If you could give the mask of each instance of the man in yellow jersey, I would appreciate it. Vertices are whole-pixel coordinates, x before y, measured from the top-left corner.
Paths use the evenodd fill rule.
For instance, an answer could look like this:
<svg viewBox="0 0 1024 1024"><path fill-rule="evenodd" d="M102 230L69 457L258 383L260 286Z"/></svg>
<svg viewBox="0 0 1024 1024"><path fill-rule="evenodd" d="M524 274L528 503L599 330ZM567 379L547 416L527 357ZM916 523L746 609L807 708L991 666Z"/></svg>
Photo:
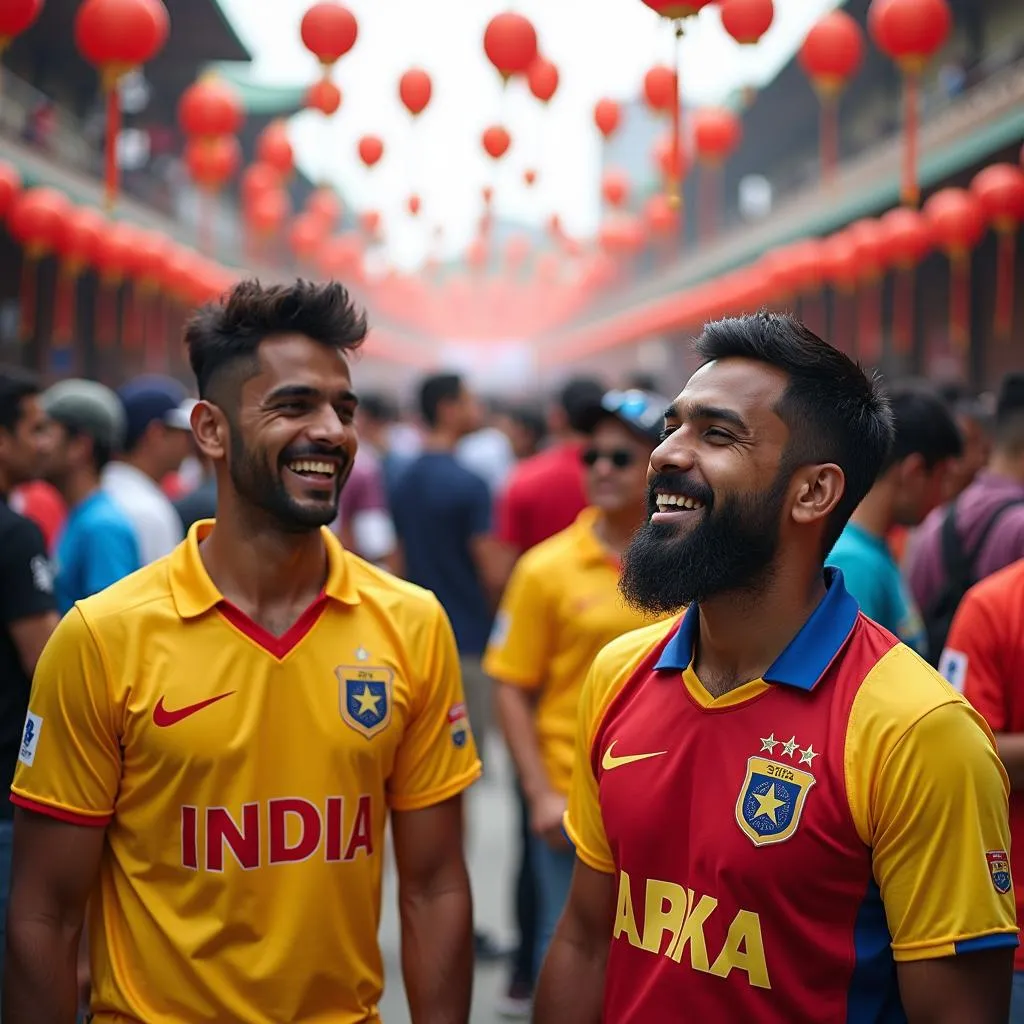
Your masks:
<svg viewBox="0 0 1024 1024"><path fill-rule="evenodd" d="M377 1021L383 968L377 940L386 820L390 816L398 876L404 976L413 1024L466 1024L472 969L471 897L462 848L460 795L478 776L480 767L467 722L452 631L435 597L344 552L328 529L357 449L348 356L363 342L367 326L340 284L262 287L249 281L190 321L186 336L201 398L190 418L198 446L217 469L217 520L198 522L174 553L74 607L55 631L36 672L12 799L17 804L4 1024L71 1024L75 1015L75 953L88 899L93 1021L356 1024Z"/></svg>
<svg viewBox="0 0 1024 1024"><path fill-rule="evenodd" d="M1007 780L983 719L908 647L860 612L837 570L822 564L850 515L870 489L892 443L892 415L882 391L852 361L789 317L766 313L707 325L695 348L704 361L665 413L664 439L651 457L649 519L624 555L621 589L633 605L653 614L688 606L685 614L616 639L596 657L581 696L575 764L566 823L578 857L568 901L544 965L536 1002L536 1024L650 1024L684 1019L695 1022L1005 1024L1017 930L1008 855Z"/></svg>
<svg viewBox="0 0 1024 1024"><path fill-rule="evenodd" d="M665 398L636 390L608 392L585 416L591 438L581 452L589 505L571 526L531 549L519 559L506 589L484 660L485 671L497 681L497 710L529 807L533 837L530 848L540 896L538 968L565 902L575 858L562 826L571 775L577 706L582 683L596 653L613 638L652 621L652 617L629 608L618 593L619 557L645 517L647 466L661 429Z"/></svg>

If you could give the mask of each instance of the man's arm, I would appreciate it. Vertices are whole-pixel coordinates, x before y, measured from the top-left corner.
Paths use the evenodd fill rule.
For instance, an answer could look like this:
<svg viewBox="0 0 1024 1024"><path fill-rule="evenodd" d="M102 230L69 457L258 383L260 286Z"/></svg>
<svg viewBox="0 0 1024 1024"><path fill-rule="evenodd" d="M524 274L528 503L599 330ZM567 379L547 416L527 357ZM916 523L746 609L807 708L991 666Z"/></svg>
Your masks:
<svg viewBox="0 0 1024 1024"><path fill-rule="evenodd" d="M899 963L897 967L900 995L909 1024L1006 1024L1009 1015L1014 953L1012 947L980 951L932 960Z"/></svg>
<svg viewBox="0 0 1024 1024"><path fill-rule="evenodd" d="M44 647L59 620L56 612L49 611L19 619L9 624L9 630L23 668L27 676L31 677Z"/></svg>
<svg viewBox="0 0 1024 1024"><path fill-rule="evenodd" d="M529 806L532 829L549 843L563 848L567 846L562 827L562 820L567 804L566 797L553 790L542 759L536 724L535 700L533 694L518 686L502 683L499 678L496 690L496 701L499 720Z"/></svg>
<svg viewBox="0 0 1024 1024"><path fill-rule="evenodd" d="M614 919L616 895L613 875L594 870L577 859L567 903L553 937L540 975L534 1007L534 1024L601 1024L605 971Z"/></svg>
<svg viewBox="0 0 1024 1024"><path fill-rule="evenodd" d="M97 878L106 828L74 825L19 808L15 813L14 841L7 927L7 938L2 1015L4 1024L74 1024L78 1007L78 952L86 903Z"/></svg>
<svg viewBox="0 0 1024 1024"><path fill-rule="evenodd" d="M421 810L393 812L392 825L398 879L403 974L412 1024L468 1024L473 976L472 905L469 879L464 857L461 796Z"/></svg>

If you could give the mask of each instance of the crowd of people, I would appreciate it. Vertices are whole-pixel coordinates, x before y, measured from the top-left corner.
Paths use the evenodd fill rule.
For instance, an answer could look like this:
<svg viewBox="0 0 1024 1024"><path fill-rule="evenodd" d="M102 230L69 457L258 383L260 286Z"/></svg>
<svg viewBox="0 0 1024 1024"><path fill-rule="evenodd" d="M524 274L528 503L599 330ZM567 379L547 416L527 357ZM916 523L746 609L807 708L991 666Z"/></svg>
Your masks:
<svg viewBox="0 0 1024 1024"><path fill-rule="evenodd" d="M1024 375L1008 375L995 397L916 381L880 384L791 318L764 314L708 326L696 345L702 368L664 393L652 380L571 379L544 405L484 398L458 373L425 377L411 403L360 389L347 364L367 328L341 287L300 284L265 288L248 282L192 319L187 331L196 395L174 379L145 375L114 391L92 380L64 380L47 388L19 369L0 372L0 768L15 788L0 806L0 922L7 922L4 1022L68 1023L90 999L94 1020L373 1021L383 979L376 937L386 820L398 870L405 980L413 1022L466 1022L473 961L509 958L501 1015L553 1024L690 1020L817 1021L862 1020L1005 1022L1016 927L1012 864L1024 847L1024 701L1015 693L1024 663ZM517 942L513 951L472 926L464 849L474 833L458 801L501 741L514 763L521 846L514 880ZM1013 976L1013 1021L1024 1021L1024 953Z"/></svg>

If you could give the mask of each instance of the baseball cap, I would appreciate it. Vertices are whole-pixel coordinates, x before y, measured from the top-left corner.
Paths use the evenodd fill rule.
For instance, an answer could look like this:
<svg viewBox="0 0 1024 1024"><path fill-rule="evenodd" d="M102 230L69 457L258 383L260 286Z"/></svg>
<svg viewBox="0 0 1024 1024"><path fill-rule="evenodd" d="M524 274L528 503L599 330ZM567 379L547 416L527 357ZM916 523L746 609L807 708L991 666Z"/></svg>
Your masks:
<svg viewBox="0 0 1024 1024"><path fill-rule="evenodd" d="M197 399L187 398L175 408L168 412L164 419L165 424L172 428L187 431L191 431L191 422L190 418L193 409L198 403Z"/></svg>
<svg viewBox="0 0 1024 1024"><path fill-rule="evenodd" d="M125 449L131 451L152 422L157 421L170 425L169 420L172 413L179 413L187 397L184 386L174 378L158 375L147 375L136 378L118 390L118 395L123 405L126 418Z"/></svg>
<svg viewBox="0 0 1024 1024"><path fill-rule="evenodd" d="M113 451L119 450L123 444L126 430L126 416L120 400L112 390L95 381L83 379L67 379L54 384L41 395L41 404L49 417L72 431L89 437Z"/></svg>
<svg viewBox="0 0 1024 1024"><path fill-rule="evenodd" d="M631 389L606 391L599 402L594 403L580 415L581 430L585 433L591 433L602 420L610 417L615 419L647 441L655 444L659 442L663 428L664 412L671 404L671 400L653 392Z"/></svg>

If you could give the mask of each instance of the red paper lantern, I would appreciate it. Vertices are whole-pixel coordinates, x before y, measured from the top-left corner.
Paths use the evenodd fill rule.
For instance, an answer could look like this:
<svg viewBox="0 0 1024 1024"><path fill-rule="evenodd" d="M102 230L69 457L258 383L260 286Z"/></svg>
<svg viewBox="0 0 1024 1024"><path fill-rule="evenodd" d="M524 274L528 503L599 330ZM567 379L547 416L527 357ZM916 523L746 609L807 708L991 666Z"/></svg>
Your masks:
<svg viewBox="0 0 1024 1024"><path fill-rule="evenodd" d="M675 72L669 67L662 65L656 65L645 74L643 85L644 96L649 107L656 112L671 112L676 104L676 85Z"/></svg>
<svg viewBox="0 0 1024 1024"><path fill-rule="evenodd" d="M481 196L485 206L489 206L493 200L494 191L492 186L484 186L481 190Z"/></svg>
<svg viewBox="0 0 1024 1024"><path fill-rule="evenodd" d="M75 274L95 264L102 234L108 229L108 222L97 211L83 207L76 207L71 210L61 224L55 239L55 250L67 268Z"/></svg>
<svg viewBox="0 0 1024 1024"><path fill-rule="evenodd" d="M152 59L165 43L169 29L169 19L167 11L161 0L84 0L75 15L74 34L76 45L86 60L109 75L118 76Z"/></svg>
<svg viewBox="0 0 1024 1024"><path fill-rule="evenodd" d="M557 90L559 83L559 73L556 65L539 54L530 65L527 71L527 78L529 87L532 93L537 99L546 104L552 99Z"/></svg>
<svg viewBox="0 0 1024 1024"><path fill-rule="evenodd" d="M507 130L498 124L485 129L482 138L482 145L489 156L496 160L504 156L511 144L511 138Z"/></svg>
<svg viewBox="0 0 1024 1024"><path fill-rule="evenodd" d="M258 161L272 167L285 177L291 174L294 168L294 153L288 136L286 123L282 120L274 120L259 135L256 145L256 156Z"/></svg>
<svg viewBox="0 0 1024 1024"><path fill-rule="evenodd" d="M342 93L339 87L328 78L324 77L315 82L308 88L305 98L305 106L310 109L316 109L326 116L331 116L340 108L342 101Z"/></svg>
<svg viewBox="0 0 1024 1024"><path fill-rule="evenodd" d="M0 6L0 52L8 46L12 40L30 27L39 15L42 7L42 0L5 0Z"/></svg>
<svg viewBox="0 0 1024 1024"><path fill-rule="evenodd" d="M420 213L421 207L421 200L419 196L414 194L407 199L407 208L410 214L415 218Z"/></svg>
<svg viewBox="0 0 1024 1024"><path fill-rule="evenodd" d="M714 0L670 0L641 0L644 4L663 17L674 20L684 19L695 15Z"/></svg>
<svg viewBox="0 0 1024 1024"><path fill-rule="evenodd" d="M637 217L619 214L605 220L599 229L598 240L600 247L611 256L622 257L631 255L643 248L646 238L643 224Z"/></svg>
<svg viewBox="0 0 1024 1024"><path fill-rule="evenodd" d="M6 217L11 206L21 189L22 185L20 176L13 166L4 161L0 161L0 218Z"/></svg>
<svg viewBox="0 0 1024 1024"><path fill-rule="evenodd" d="M652 234L658 237L667 237L675 233L678 228L679 220L677 211L673 209L668 199L664 194L656 193L647 200L644 209L644 217Z"/></svg>
<svg viewBox="0 0 1024 1024"><path fill-rule="evenodd" d="M927 62L944 44L951 30L952 16L946 0L872 0L868 13L868 29L878 48L897 63L907 74L919 74Z"/></svg>
<svg viewBox="0 0 1024 1024"><path fill-rule="evenodd" d="M170 243L162 234L152 231L138 230L136 234L135 249L129 271L138 281L141 286L147 290L154 290L164 278L167 259L170 254Z"/></svg>
<svg viewBox="0 0 1024 1024"><path fill-rule="evenodd" d="M755 45L770 28L774 18L774 7L773 0L720 0L720 13L723 26L729 34L741 45Z"/></svg>
<svg viewBox="0 0 1024 1024"><path fill-rule="evenodd" d="M53 250L60 235L64 222L71 214L72 206L63 193L48 187L35 187L20 193L13 202L9 213L8 224L11 233L17 241L23 245L30 258L40 258Z"/></svg>
<svg viewBox="0 0 1024 1024"><path fill-rule="evenodd" d="M864 44L861 29L853 18L843 10L835 10L821 17L810 30L799 51L798 59L801 66L819 92L826 95L833 95L841 91L858 70L863 60Z"/></svg>
<svg viewBox="0 0 1024 1024"><path fill-rule="evenodd" d="M605 172L602 181L602 196L609 205L615 207L620 207L627 201L629 194L629 179L623 171L611 169Z"/></svg>
<svg viewBox="0 0 1024 1024"><path fill-rule="evenodd" d="M1024 219L1024 172L1020 167L1007 163L991 165L977 174L971 184L971 191L979 200L986 215L997 232L1013 234Z"/></svg>
<svg viewBox="0 0 1024 1024"><path fill-rule="evenodd" d="M354 47L358 33L358 24L354 15L340 4L332 2L321 2L315 4L307 10L302 19L300 28L301 40L308 50L313 53L324 67L328 68Z"/></svg>
<svg viewBox="0 0 1024 1024"><path fill-rule="evenodd" d="M399 93L401 101L414 117L422 113L429 103L432 95L432 82L428 72L418 68L408 69L401 77L399 84Z"/></svg>
<svg viewBox="0 0 1024 1024"><path fill-rule="evenodd" d="M384 143L379 137L372 135L366 135L359 140L358 147L358 151L360 158L366 167L371 168L380 160L383 155L384 149Z"/></svg>
<svg viewBox="0 0 1024 1024"><path fill-rule="evenodd" d="M235 134L241 128L244 118L244 110L236 91L217 75L209 74L203 76L184 91L178 105L178 120L185 134L195 136L215 136Z"/></svg>
<svg viewBox="0 0 1024 1024"><path fill-rule="evenodd" d="M862 219L849 226L844 233L854 248L858 277L872 279L880 274L883 264L884 244L885 234L878 221L871 219Z"/></svg>
<svg viewBox="0 0 1024 1024"><path fill-rule="evenodd" d="M486 265L489 257L487 243L483 238L477 237L470 244L467 248L465 257L465 261L467 265L474 269L479 269Z"/></svg>
<svg viewBox="0 0 1024 1024"><path fill-rule="evenodd" d="M282 175L277 169L265 163L256 162L247 167L241 178L240 190L243 206L249 206L260 196L269 191L280 188L282 183Z"/></svg>
<svg viewBox="0 0 1024 1024"><path fill-rule="evenodd" d="M531 168L527 168L523 173L524 181L527 187L531 187L535 184L537 177L537 171Z"/></svg>
<svg viewBox="0 0 1024 1024"><path fill-rule="evenodd" d="M674 147L672 135L660 137L656 142L651 155L663 178L680 181L686 172L688 163L685 151L680 143L679 147Z"/></svg>
<svg viewBox="0 0 1024 1024"><path fill-rule="evenodd" d="M968 190L957 188L946 188L932 195L925 204L923 212L930 224L937 244L949 254L955 256L964 256L980 242L985 230L985 213L981 202Z"/></svg>
<svg viewBox="0 0 1024 1024"><path fill-rule="evenodd" d="M310 262L327 236L327 229L321 221L307 213L302 213L295 217L289 230L288 237L289 245L295 257L302 262Z"/></svg>
<svg viewBox="0 0 1024 1024"><path fill-rule="evenodd" d="M252 232L259 236L267 236L280 230L290 213L290 202L287 194L282 187L274 187L255 197L245 210L246 223Z"/></svg>
<svg viewBox="0 0 1024 1024"><path fill-rule="evenodd" d="M822 278L844 292L855 288L859 277L860 269L854 244L845 232L839 232L823 241L820 249Z"/></svg>
<svg viewBox="0 0 1024 1024"><path fill-rule="evenodd" d="M742 135L742 127L739 118L730 110L723 108L704 108L695 112L693 119L694 143L698 156L712 162L720 162L726 160L739 145Z"/></svg>
<svg viewBox="0 0 1024 1024"><path fill-rule="evenodd" d="M127 273L135 247L138 231L130 225L122 222L116 222L109 225L101 232L94 255L95 263L103 281L109 284L119 283Z"/></svg>
<svg viewBox="0 0 1024 1024"><path fill-rule="evenodd" d="M380 227L381 218L379 212L373 209L369 209L362 212L360 216L360 226L365 234L372 237L376 236Z"/></svg>
<svg viewBox="0 0 1024 1024"><path fill-rule="evenodd" d="M362 247L357 235L349 233L326 239L321 245L318 256L318 267L325 276L336 280L358 275L362 256Z"/></svg>
<svg viewBox="0 0 1024 1024"><path fill-rule="evenodd" d="M328 230L333 229L342 214L342 205L332 188L322 187L315 190L306 201L306 212L315 219L321 222Z"/></svg>
<svg viewBox="0 0 1024 1024"><path fill-rule="evenodd" d="M599 130L606 140L614 134L620 124L621 116L621 109L619 104L613 100L605 98L598 101L594 109L594 121Z"/></svg>
<svg viewBox="0 0 1024 1024"><path fill-rule="evenodd" d="M484 36L484 49L487 56L506 82L512 75L525 73L537 55L538 45L536 32L531 22L523 16L514 12L505 12L495 16L488 24Z"/></svg>
<svg viewBox="0 0 1024 1024"><path fill-rule="evenodd" d="M881 241L881 254L884 264L903 270L907 270L917 265L934 247L935 242L929 221L918 211L900 207L889 211L880 218L879 223L882 232Z"/></svg>
<svg viewBox="0 0 1024 1024"><path fill-rule="evenodd" d="M184 154L184 160L190 176L197 186L210 191L217 191L236 173L241 163L241 149L237 139L229 134L213 138L200 137L192 139L187 143Z"/></svg>

